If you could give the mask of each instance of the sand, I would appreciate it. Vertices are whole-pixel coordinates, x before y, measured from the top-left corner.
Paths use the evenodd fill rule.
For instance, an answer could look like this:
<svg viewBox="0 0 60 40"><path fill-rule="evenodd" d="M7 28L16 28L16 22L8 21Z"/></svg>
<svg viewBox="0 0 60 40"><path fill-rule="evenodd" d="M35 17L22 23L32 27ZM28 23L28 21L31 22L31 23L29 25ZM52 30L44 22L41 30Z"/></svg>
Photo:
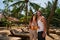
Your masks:
<svg viewBox="0 0 60 40"><path fill-rule="evenodd" d="M22 38L18 37L11 37L7 36L10 35L11 34L9 30L1 30L0 33L0 40L20 40ZM60 40L60 35L53 34L49 34L55 38L54 40ZM46 40L53 40L53 39L46 35ZM6 34L4 34L5 32ZM5 36L3 35L7 35ZM1 36L1 34L2 34L2 35Z"/></svg>

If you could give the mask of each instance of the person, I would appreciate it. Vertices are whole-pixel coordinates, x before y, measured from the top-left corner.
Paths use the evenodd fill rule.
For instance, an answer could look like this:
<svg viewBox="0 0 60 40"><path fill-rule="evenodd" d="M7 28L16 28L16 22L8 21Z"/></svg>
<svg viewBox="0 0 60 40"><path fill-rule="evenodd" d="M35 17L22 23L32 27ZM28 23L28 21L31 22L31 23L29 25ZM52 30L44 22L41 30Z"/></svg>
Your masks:
<svg viewBox="0 0 60 40"><path fill-rule="evenodd" d="M29 23L30 27L29 25L30 29L29 32L30 30L30 40L36 40L37 38L37 22L36 24L37 20L36 22L36 17L33 13L33 15Z"/></svg>
<svg viewBox="0 0 60 40"><path fill-rule="evenodd" d="M43 15L42 17L42 12L38 10L36 13L37 18L38 30L37 28L38 36L38 40L45 40L46 33L46 29L47 25L46 20L44 17Z"/></svg>

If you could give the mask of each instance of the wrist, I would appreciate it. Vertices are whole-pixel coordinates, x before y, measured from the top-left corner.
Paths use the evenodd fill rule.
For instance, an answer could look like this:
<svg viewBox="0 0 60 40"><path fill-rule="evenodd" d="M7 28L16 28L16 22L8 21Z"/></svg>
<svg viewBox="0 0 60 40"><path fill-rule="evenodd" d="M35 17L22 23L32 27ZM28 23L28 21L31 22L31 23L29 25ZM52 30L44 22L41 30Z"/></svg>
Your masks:
<svg viewBox="0 0 60 40"><path fill-rule="evenodd" d="M45 32L42 32L46 34L46 30Z"/></svg>

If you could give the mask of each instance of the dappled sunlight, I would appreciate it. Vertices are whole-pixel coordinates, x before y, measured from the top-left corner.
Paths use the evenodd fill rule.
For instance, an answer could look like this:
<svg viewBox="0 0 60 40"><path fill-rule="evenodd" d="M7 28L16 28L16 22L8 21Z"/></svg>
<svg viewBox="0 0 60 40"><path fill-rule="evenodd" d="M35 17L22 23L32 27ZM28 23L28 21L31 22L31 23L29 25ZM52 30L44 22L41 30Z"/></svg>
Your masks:
<svg viewBox="0 0 60 40"><path fill-rule="evenodd" d="M33 19L33 18L31 18L33 16L33 13L37 17L35 21L36 21L36 25L35 24L33 24L35 28L35 26L38 26L38 23L37 22L39 20L39 17L37 16L38 14L36 14L38 11L42 11L40 13L42 13L40 16L42 15L42 16L44 16L45 19L45 18L47 23L44 23L47 24L46 26L47 26L47 30L46 30L47 31L46 40L60 40L60 0L0 0L0 40L30 40L30 32L31 30L30 30L31 25L30 25L30 21L33 21L31 19ZM41 29L42 28L42 31L44 28L43 28L40 26L41 28L38 28ZM41 21L44 22L44 20L40 20ZM37 37L37 40L38 40L38 37ZM40 25L41 23L39 23ZM45 26L45 25L42 25ZM35 23L35 22L34 22ZM32 24L32 23L31 23ZM42 24L43 24L43 23ZM33 26L32 26L33 27Z"/></svg>

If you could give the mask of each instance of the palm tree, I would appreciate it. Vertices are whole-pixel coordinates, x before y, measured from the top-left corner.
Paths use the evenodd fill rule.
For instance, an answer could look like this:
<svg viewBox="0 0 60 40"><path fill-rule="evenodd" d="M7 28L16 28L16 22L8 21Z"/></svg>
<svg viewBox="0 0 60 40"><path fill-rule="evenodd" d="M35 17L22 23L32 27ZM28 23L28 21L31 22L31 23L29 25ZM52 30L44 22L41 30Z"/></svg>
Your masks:
<svg viewBox="0 0 60 40"><path fill-rule="evenodd" d="M11 13L9 8L7 7L9 7L9 3L8 0L7 0L3 1L3 2L5 6L4 10L2 10L5 14L5 15L9 16L10 14Z"/></svg>
<svg viewBox="0 0 60 40"><path fill-rule="evenodd" d="M45 4L46 6L46 8L41 7L41 12L42 10L43 14L46 18L47 19L51 11L51 8L53 4L53 0L52 2L52 4L49 0L47 4Z"/></svg>
<svg viewBox="0 0 60 40"><path fill-rule="evenodd" d="M40 6L34 3L30 2L30 0L19 0L16 2L9 6L16 6L14 14L15 13L16 13L20 12L25 11L25 17L27 23L28 10L30 10L27 8L33 9L31 10L35 9L35 11L39 9L40 7ZM18 7L17 8L17 6L18 6ZM13 11L13 10L12 9L12 11Z"/></svg>
<svg viewBox="0 0 60 40"><path fill-rule="evenodd" d="M57 2L58 0L52 1L52 3L50 1L48 1L48 4L46 4L47 7L46 8L41 8L42 11L43 11L44 14L43 14L46 18L47 19L48 27L47 27L47 34L50 37L54 39L51 35L49 35L49 28L50 28L50 24L52 25L50 22L52 22L55 21L56 22L55 20L57 20L55 19L56 18L56 15L55 12L57 7ZM59 19L57 19L59 21ZM52 16L55 15L55 16ZM55 18L54 17L55 17ZM54 20L53 20L54 19Z"/></svg>
<svg viewBox="0 0 60 40"><path fill-rule="evenodd" d="M48 25L47 30L47 34L51 37L49 34L49 26L51 25L49 25L52 19L54 14L57 7L57 4L58 0L55 0L52 6L50 14L47 20L48 20ZM54 38L53 37L53 39L54 39Z"/></svg>

